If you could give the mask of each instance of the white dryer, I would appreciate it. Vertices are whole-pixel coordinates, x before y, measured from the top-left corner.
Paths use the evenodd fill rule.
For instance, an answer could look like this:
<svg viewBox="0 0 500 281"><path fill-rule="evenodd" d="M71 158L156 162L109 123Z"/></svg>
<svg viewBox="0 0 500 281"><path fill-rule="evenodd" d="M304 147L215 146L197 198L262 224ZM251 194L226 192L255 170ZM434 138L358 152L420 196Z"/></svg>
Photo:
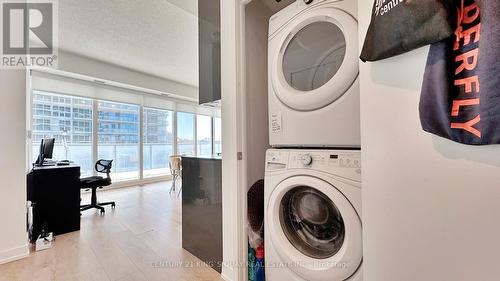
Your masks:
<svg viewBox="0 0 500 281"><path fill-rule="evenodd" d="M269 149L266 156L265 193L265 246L266 280L273 281L289 280L294 281L362 281L362 233L361 212L361 164L359 151L339 150L303 150Z"/></svg>
<svg viewBox="0 0 500 281"><path fill-rule="evenodd" d="M298 0L271 17L269 24L268 53L268 76L270 144L274 147L360 147L360 119L359 86L357 0L314 0L308 5L302 0Z"/></svg>

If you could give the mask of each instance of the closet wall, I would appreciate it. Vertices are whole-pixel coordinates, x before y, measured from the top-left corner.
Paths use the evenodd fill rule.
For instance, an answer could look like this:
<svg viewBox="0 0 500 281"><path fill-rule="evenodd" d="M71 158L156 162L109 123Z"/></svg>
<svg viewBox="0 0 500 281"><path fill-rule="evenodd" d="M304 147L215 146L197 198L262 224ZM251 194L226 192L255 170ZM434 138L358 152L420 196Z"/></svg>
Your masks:
<svg viewBox="0 0 500 281"><path fill-rule="evenodd" d="M427 47L397 57L374 63L360 63L363 181L364 272L366 281L380 281L422 280L431 281L454 280L499 280L500 270L498 264L500 228L500 146L466 146L424 132L420 126L418 108L421 86L428 49ZM363 42L371 15L373 0L359 0L360 42Z"/></svg>
<svg viewBox="0 0 500 281"><path fill-rule="evenodd" d="M274 0L254 0L245 6L245 72L246 83L245 88L246 132L245 149L246 147L247 181L247 188L260 179L264 179L265 165L265 152L269 148L268 121L268 68L267 53L269 21L271 16L296 0L283 0L278 3Z"/></svg>
<svg viewBox="0 0 500 281"><path fill-rule="evenodd" d="M264 179L265 163L265 151L269 147L268 130L268 113L267 109L268 101L267 91L268 87L267 80L267 52L268 22L269 18L273 13L269 7L264 4L261 0L254 0L246 6L245 13L245 23L246 73L246 93L245 97L246 109L246 132L247 136L246 141L247 177L247 188L260 179Z"/></svg>

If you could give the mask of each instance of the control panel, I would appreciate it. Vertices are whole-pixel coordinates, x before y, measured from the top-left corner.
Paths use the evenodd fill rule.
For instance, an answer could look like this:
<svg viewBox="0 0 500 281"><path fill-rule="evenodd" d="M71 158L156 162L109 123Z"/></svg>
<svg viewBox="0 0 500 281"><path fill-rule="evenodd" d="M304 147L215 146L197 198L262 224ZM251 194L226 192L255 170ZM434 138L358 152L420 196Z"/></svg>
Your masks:
<svg viewBox="0 0 500 281"><path fill-rule="evenodd" d="M275 170L281 170L286 169L288 165L289 155L289 151L283 150L271 149L267 151L266 156L266 170L270 171Z"/></svg>
<svg viewBox="0 0 500 281"><path fill-rule="evenodd" d="M315 170L356 180L360 180L361 170L361 155L359 150L320 150L298 149L294 150L278 149L271 149L267 151L266 158L266 171L287 170L296 169Z"/></svg>
<svg viewBox="0 0 500 281"><path fill-rule="evenodd" d="M361 167L360 155L359 152L341 151L301 151L299 150L297 151L290 152L289 163L289 168L308 168L322 170L327 169L330 167L351 168L356 169Z"/></svg>

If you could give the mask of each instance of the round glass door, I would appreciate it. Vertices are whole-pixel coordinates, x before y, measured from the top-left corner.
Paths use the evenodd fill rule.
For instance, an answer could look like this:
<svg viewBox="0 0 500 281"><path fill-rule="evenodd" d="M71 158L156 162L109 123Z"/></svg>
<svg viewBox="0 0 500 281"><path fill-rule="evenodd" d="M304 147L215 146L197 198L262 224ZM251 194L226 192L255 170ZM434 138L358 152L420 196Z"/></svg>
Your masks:
<svg viewBox="0 0 500 281"><path fill-rule="evenodd" d="M287 269L292 271L305 280L319 280L323 281L336 280L345 280L357 270L362 261L362 232L361 221L355 209L351 203L340 190L354 188L348 184L329 177L328 182L314 176L296 175L285 179L275 186L268 200L266 214L266 245L273 248L279 256L279 261L288 264L300 263ZM318 260L323 265L318 268Z"/></svg>
<svg viewBox="0 0 500 281"><path fill-rule="evenodd" d="M328 8L318 9L308 11L293 19L274 37L269 41L270 59L270 83L272 84L273 92L280 101L290 108L300 111L311 111L320 109L333 103L345 94L354 83L358 75L359 66L358 59L358 42L357 21L349 14L342 10Z"/></svg>
<svg viewBox="0 0 500 281"><path fill-rule="evenodd" d="M346 40L342 31L338 26L330 22L320 21L307 25L295 34L286 48L283 57L282 68L283 66L283 73L288 84L295 89L301 91L309 91L317 89L327 83L338 71L342 64L346 54Z"/></svg>
<svg viewBox="0 0 500 281"><path fill-rule="evenodd" d="M334 256L341 248L343 244L345 236L345 227L344 222L339 210L328 196L316 189L305 186L297 186L287 192L282 199L279 213L281 226L287 238L294 247L303 254L315 259L325 259Z"/></svg>

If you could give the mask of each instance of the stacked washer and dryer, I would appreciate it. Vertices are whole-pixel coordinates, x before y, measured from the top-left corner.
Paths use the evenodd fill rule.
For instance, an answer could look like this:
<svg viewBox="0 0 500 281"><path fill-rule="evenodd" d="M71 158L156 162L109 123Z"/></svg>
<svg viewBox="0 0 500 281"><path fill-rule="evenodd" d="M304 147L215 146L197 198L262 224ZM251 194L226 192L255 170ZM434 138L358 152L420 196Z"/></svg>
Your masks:
<svg viewBox="0 0 500 281"><path fill-rule="evenodd" d="M357 0L298 0L270 18L268 43L269 107L269 134L271 147L266 155L265 192L265 243L266 277L267 281L362 281L361 169L360 152L360 116L359 89Z"/></svg>

